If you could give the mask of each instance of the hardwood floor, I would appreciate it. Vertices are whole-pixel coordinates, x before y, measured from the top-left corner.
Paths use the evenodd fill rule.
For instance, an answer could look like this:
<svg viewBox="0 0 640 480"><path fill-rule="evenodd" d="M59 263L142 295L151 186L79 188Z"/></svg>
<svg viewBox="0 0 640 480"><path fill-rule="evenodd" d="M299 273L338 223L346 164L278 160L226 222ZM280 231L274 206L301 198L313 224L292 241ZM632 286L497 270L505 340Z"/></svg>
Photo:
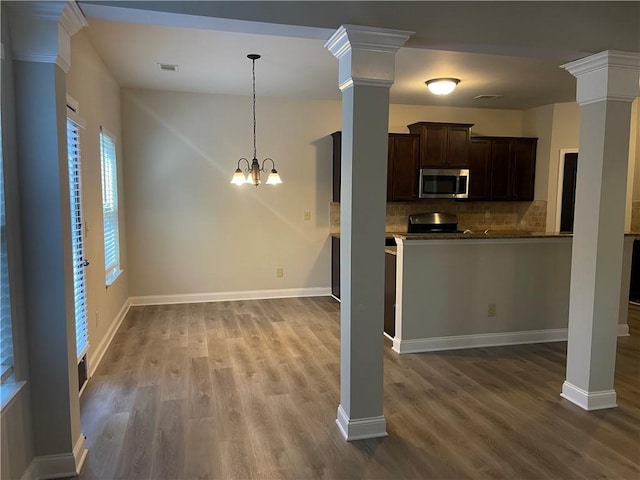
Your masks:
<svg viewBox="0 0 640 480"><path fill-rule="evenodd" d="M335 423L339 394L339 304L330 298L301 298L131 308L95 375L91 378L81 399L82 429L86 435L89 454L80 479L180 479L184 478L275 479L379 479L494 479L639 479L640 467L640 307L630 307L631 336L618 339L616 386L619 408L588 413L558 396L564 379L566 342L406 355L395 355L386 339L384 409L389 437L350 443L344 442Z"/></svg>

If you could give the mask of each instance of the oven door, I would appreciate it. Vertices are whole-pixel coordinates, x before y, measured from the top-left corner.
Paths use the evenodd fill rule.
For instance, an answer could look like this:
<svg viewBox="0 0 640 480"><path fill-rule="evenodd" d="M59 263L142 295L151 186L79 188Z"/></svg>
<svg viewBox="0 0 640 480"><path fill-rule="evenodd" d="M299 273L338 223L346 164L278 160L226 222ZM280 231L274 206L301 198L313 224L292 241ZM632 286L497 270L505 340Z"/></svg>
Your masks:
<svg viewBox="0 0 640 480"><path fill-rule="evenodd" d="M421 169L419 177L419 198L450 198L459 199L468 198L469 176L469 169Z"/></svg>

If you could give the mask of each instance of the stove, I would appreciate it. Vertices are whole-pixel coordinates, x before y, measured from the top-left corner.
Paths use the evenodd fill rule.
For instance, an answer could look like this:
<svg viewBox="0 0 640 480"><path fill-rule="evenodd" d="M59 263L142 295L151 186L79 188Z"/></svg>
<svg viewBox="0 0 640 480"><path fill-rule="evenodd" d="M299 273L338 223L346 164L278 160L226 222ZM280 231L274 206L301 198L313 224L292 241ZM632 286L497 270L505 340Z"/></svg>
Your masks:
<svg viewBox="0 0 640 480"><path fill-rule="evenodd" d="M453 214L432 212L430 213L423 213L410 215L408 221L408 233L464 233L457 228L458 221L457 216Z"/></svg>

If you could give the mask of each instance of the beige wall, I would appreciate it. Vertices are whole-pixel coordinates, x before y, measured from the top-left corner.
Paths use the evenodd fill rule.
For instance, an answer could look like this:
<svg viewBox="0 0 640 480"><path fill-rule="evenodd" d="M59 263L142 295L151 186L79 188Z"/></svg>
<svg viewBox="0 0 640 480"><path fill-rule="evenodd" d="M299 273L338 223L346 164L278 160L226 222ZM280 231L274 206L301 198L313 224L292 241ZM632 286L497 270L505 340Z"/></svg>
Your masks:
<svg viewBox="0 0 640 480"><path fill-rule="evenodd" d="M535 200L547 200L547 231L555 231L556 227L558 202L557 203L560 151L564 149L578 149L579 143L580 108L576 102L543 106L524 112L524 136L538 136L538 146L536 170L536 185ZM632 199L640 199L640 168L635 168L640 157L638 119L639 115L638 98L633 103L630 139L628 183L625 230L632 230ZM640 206L636 209L640 212Z"/></svg>
<svg viewBox="0 0 640 480"><path fill-rule="evenodd" d="M81 158L83 199L83 215L88 228L88 233L85 240L85 256L91 262L86 271L88 320L90 345L89 354L89 365L95 364L98 348L104 340L128 297L129 266L127 261L126 236L124 213L126 209L122 166L123 162L120 105L120 87L93 48L85 32L81 31L72 38L72 65L67 74L67 90L69 95L79 102L79 113L86 123L85 128L80 131ZM120 219L120 251L122 274L110 287L105 285L100 149L99 142L99 129L101 125L117 137L118 170Z"/></svg>
<svg viewBox="0 0 640 480"><path fill-rule="evenodd" d="M340 129L340 102L261 98L257 102L258 159L273 158L284 183L278 186L237 186L229 183L239 158L252 156L251 102L249 97L124 90L122 97L125 167L125 185L131 296L198 294L298 288L329 287L329 210L331 186L331 132ZM277 279L275 270L281 266L285 276ZM311 221L304 221L304 211L311 211Z"/></svg>
<svg viewBox="0 0 640 480"><path fill-rule="evenodd" d="M471 135L506 136L523 136L523 112L514 110L484 109L424 106L400 105L390 105L389 124L389 131L395 133L408 133L407 125L421 121L460 123L472 123Z"/></svg>

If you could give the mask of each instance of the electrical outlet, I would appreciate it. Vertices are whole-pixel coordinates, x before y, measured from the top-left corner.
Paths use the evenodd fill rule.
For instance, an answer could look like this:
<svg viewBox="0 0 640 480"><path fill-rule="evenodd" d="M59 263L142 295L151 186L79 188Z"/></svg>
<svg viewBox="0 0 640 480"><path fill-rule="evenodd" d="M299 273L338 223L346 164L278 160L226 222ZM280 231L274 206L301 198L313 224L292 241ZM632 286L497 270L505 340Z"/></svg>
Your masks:
<svg viewBox="0 0 640 480"><path fill-rule="evenodd" d="M305 211L304 214L304 220L306 221L310 221L311 219L311 211Z"/></svg>
<svg viewBox="0 0 640 480"><path fill-rule="evenodd" d="M99 310L96 310L95 315L95 326L97 330L99 326Z"/></svg>
<svg viewBox="0 0 640 480"><path fill-rule="evenodd" d="M276 270L276 276L279 277L283 277L284 275L284 271L283 267L278 267Z"/></svg>
<svg viewBox="0 0 640 480"><path fill-rule="evenodd" d="M491 215L491 213L490 209L485 209L485 219L489 219Z"/></svg>
<svg viewBox="0 0 640 480"><path fill-rule="evenodd" d="M488 305L488 317L496 317L497 312L496 305L495 303L492 303Z"/></svg>

